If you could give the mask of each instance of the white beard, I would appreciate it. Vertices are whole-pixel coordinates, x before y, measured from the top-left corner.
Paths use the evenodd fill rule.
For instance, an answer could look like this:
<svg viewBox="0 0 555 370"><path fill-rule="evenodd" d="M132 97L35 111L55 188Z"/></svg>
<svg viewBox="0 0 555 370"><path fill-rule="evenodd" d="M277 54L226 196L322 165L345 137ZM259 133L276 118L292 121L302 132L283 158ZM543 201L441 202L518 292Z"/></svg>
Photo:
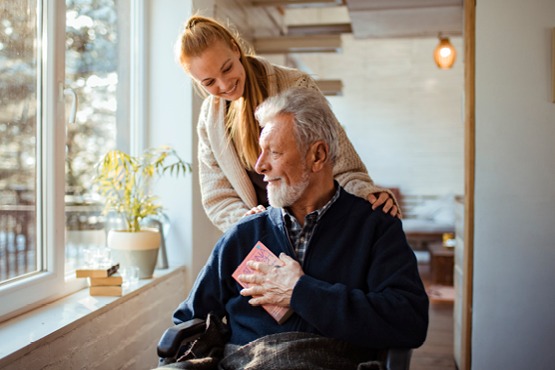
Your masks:
<svg viewBox="0 0 555 370"><path fill-rule="evenodd" d="M271 184L267 187L268 198L269 202L272 207L281 208L288 207L295 203L303 194L307 187L309 183L309 179L308 172L305 172L302 179L300 183L293 185L289 185L283 182L278 186Z"/></svg>

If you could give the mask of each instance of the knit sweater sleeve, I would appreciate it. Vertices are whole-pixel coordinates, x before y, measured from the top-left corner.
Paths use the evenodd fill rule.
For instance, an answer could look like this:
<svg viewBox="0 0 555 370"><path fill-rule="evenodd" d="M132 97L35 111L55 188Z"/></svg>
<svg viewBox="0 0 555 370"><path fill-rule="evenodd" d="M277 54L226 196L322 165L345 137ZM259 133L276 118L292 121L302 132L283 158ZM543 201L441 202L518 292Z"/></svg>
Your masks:
<svg viewBox="0 0 555 370"><path fill-rule="evenodd" d="M197 127L198 139L198 151L199 173L202 201L203 206L208 217L214 225L222 231L226 231L231 226L237 222L250 208L241 198L222 168L222 164L218 162L214 154L216 144L211 142L209 138L207 125L216 123L208 122L208 116L209 100L206 100L203 104Z"/></svg>
<svg viewBox="0 0 555 370"><path fill-rule="evenodd" d="M348 137L342 125L336 120L339 137L339 151L334 168L334 177L345 190L350 193L366 200L369 194L375 194L383 192L387 192L394 201L400 213L401 211L400 204L392 192L388 189L377 186L369 175L365 166ZM304 87L320 91L316 82L309 75L299 72L295 77L291 79L291 87Z"/></svg>

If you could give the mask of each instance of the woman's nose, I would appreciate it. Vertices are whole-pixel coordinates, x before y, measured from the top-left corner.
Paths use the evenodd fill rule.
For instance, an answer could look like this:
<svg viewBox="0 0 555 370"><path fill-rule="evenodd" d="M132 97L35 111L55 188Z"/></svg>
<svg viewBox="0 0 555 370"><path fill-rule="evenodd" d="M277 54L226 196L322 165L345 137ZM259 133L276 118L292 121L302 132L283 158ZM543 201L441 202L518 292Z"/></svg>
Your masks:
<svg viewBox="0 0 555 370"><path fill-rule="evenodd" d="M220 91L220 93L226 93L233 89L233 83L231 83L225 80L221 79L220 79L218 83L218 87Z"/></svg>

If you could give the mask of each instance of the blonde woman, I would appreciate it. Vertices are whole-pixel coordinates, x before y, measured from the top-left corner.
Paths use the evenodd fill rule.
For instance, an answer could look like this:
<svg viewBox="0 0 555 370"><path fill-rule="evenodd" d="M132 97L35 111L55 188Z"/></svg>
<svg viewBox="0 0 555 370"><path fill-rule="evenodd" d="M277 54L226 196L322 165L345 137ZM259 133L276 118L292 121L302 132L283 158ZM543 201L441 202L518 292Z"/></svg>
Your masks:
<svg viewBox="0 0 555 370"><path fill-rule="evenodd" d="M272 64L264 59L244 51L242 40L221 23L211 18L195 15L187 21L176 45L179 63L205 97L199 117L197 130L199 137L198 153L201 191L203 206L209 218L220 230L225 231L245 215L260 212L268 205L265 181L253 169L260 152L258 143L260 128L254 116L255 109L264 99L293 87L303 87L318 90L316 83L309 75L298 70ZM383 205L383 211L400 216L400 210L393 195L389 191L375 186L364 165L338 122L340 150L334 169L334 178L349 192L367 200L376 208Z"/></svg>

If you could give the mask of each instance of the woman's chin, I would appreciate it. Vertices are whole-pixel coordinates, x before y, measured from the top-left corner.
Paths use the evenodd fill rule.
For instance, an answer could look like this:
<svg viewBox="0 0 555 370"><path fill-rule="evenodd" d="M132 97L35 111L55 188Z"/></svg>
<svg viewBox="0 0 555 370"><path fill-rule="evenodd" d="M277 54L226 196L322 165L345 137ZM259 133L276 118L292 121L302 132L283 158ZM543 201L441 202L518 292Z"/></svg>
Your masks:
<svg viewBox="0 0 555 370"><path fill-rule="evenodd" d="M233 93L235 94L231 94L219 95L219 98L223 99L227 101L234 101L240 98L242 96L238 94Z"/></svg>
<svg viewBox="0 0 555 370"><path fill-rule="evenodd" d="M238 84L234 91L233 91L229 94L228 95L226 99L232 101L236 100L242 97L244 92L244 84L238 82Z"/></svg>

